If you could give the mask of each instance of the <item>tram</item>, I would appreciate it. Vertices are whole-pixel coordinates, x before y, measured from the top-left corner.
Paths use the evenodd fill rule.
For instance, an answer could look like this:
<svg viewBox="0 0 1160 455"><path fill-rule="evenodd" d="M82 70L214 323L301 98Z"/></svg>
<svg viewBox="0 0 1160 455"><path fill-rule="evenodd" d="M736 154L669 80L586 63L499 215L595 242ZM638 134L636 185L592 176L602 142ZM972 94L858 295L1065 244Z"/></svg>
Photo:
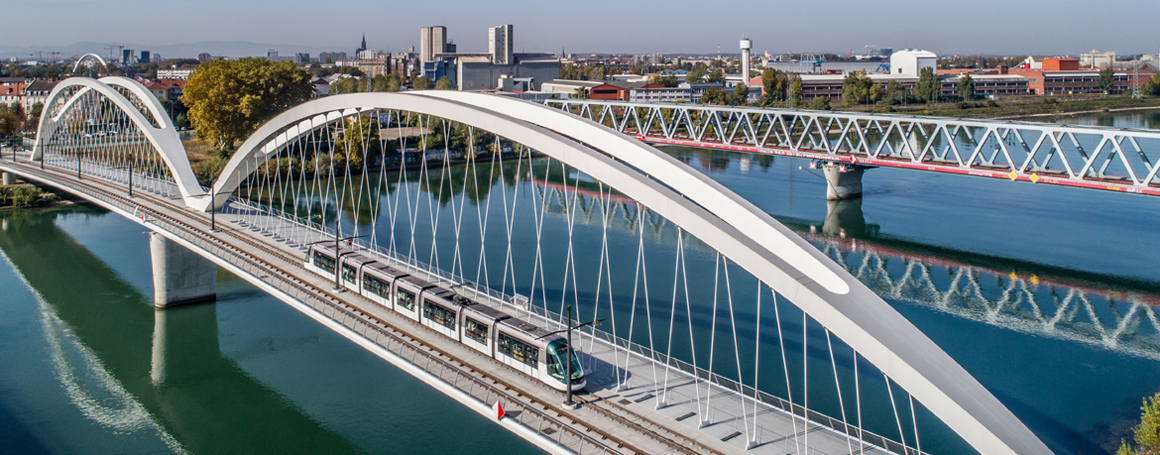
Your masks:
<svg viewBox="0 0 1160 455"><path fill-rule="evenodd" d="M572 391L582 390L586 385L583 369L575 353L570 351L567 341L559 334L551 335L545 329L486 305L482 305L455 292L401 271L347 248L336 249L334 243L312 244L306 256L305 269L333 280L337 269L343 287L465 346L561 391L566 391L570 382ZM565 381L567 368L566 361L572 362L571 381Z"/></svg>

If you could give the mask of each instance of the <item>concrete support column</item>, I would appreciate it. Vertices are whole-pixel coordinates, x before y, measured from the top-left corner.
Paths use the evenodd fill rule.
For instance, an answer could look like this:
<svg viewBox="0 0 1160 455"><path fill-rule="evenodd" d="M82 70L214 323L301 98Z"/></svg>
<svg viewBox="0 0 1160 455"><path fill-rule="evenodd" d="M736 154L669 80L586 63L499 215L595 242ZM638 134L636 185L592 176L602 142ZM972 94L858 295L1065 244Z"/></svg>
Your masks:
<svg viewBox="0 0 1160 455"><path fill-rule="evenodd" d="M850 164L844 164L828 162L823 165L823 168L827 183L827 200L836 200L858 198L862 196L862 177L866 167Z"/></svg>
<svg viewBox="0 0 1160 455"><path fill-rule="evenodd" d="M15 175L7 172L2 172L2 183L4 186L13 185L15 184Z"/></svg>
<svg viewBox="0 0 1160 455"><path fill-rule="evenodd" d="M215 300L216 294L217 265L156 233L150 233L150 244L154 281L154 293L155 307L162 308L184 304Z"/></svg>

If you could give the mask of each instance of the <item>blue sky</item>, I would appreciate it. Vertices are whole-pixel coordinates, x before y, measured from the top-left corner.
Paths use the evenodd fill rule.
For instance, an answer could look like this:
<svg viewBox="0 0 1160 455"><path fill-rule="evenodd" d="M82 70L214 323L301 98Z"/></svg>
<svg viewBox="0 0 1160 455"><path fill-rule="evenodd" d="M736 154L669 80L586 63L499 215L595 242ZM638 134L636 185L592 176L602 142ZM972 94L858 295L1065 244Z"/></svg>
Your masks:
<svg viewBox="0 0 1160 455"><path fill-rule="evenodd" d="M369 47L397 51L418 43L418 28L425 25L445 25L461 51L485 51L488 27L512 22L517 51L646 53L651 52L715 53L719 42L723 52L736 52L741 35L750 35L755 52L860 52L866 44L895 48L919 47L943 54L1076 54L1093 49L1131 53L1158 52L1160 37L1155 31L1160 20L1156 0L978 0L964 1L898 0L774 0L727 2L674 0L668 1L638 1L536 2L521 0L490 2L454 0L423 1L227 0L23 0L7 4L1 45L25 47L67 45L78 42L131 43L156 46L207 41L242 41L351 51L365 31Z"/></svg>

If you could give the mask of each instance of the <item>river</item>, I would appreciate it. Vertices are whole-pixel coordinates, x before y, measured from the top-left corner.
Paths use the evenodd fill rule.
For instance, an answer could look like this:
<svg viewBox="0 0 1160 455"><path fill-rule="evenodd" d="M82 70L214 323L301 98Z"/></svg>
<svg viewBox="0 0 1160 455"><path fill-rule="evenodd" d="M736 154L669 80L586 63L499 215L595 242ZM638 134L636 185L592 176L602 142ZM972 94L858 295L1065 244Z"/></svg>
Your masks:
<svg viewBox="0 0 1160 455"><path fill-rule="evenodd" d="M5 259L0 278L0 445L22 453L275 453L298 452L440 453L469 450L474 453L535 452L532 446L226 272L220 273L218 303L155 313L150 306L152 291L147 238L137 225L110 213L84 207L0 213L0 247ZM1113 450L1138 412L1141 397L1160 391L1160 351L1156 330L1131 302L1160 303L1160 268L1154 267L1154 236L1160 217L1152 198L893 169L874 169L865 174L865 199L836 205L824 202L825 182L801 160L674 148L670 152L758 205L841 261L957 360L1059 453L1097 453ZM1116 127L1160 125L1160 112L1095 115L1057 120ZM981 300L1006 304L993 312L970 299L969 292L937 292L951 284L956 270L969 270ZM959 447L933 429L922 449L932 453L967 453ZM1063 306L1066 314L1049 329L1029 314ZM157 355L158 329L186 343ZM1113 333L1119 320L1135 321L1130 333ZM1059 303L1078 289L1086 304ZM577 262L593 262L593 249L578 253ZM835 408L834 403L811 396L812 406ZM1026 286L1019 299L1004 297L1017 285ZM655 238L673 236L671 228L659 227ZM529 283L520 282L515 289L527 295ZM598 221L577 230L599 231ZM548 300L557 301L561 290L552 288ZM636 243L613 244L631 252ZM503 183L497 180L490 191L501 192ZM417 254L427 256L420 239ZM811 326L811 340L822 332Z"/></svg>

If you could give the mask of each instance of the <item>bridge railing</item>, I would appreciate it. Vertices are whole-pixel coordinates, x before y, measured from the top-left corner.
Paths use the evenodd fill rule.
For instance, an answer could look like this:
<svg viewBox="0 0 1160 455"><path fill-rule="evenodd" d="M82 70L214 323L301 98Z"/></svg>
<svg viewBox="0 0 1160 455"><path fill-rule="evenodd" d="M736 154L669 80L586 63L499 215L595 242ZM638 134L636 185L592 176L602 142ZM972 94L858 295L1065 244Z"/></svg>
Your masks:
<svg viewBox="0 0 1160 455"><path fill-rule="evenodd" d="M390 331L386 326L350 309L288 276L276 267L265 265L247 256L245 252L230 246L187 224L155 212L115 194L91 187L76 184L73 189L86 194L92 199L101 201L181 238L212 255L226 260L243 271L255 277L264 277L264 281L286 295L350 329L361 336L470 396L481 404L490 406L499 401L505 401L506 419L513 420L546 440L553 441L559 446L578 454L591 453L620 453L616 450L534 407L526 406L509 394L429 352L423 350Z"/></svg>
<svg viewBox="0 0 1160 455"><path fill-rule="evenodd" d="M670 367L720 389L738 394L744 400L753 399L790 415L831 429L840 434L861 440L865 444L879 447L891 452L908 455L920 455L924 453L893 440L817 411L809 409L753 387L636 343L589 326L577 331L623 351L649 359L660 365ZM406 271L426 274L432 283L460 288L465 296L472 295L478 301L480 295L519 311L527 312L544 320L550 330L563 329L564 315L533 304L521 304L518 297L495 290L453 273L447 272L423 261L401 255L396 251L388 250L365 239L352 239L352 245L394 261L396 267ZM319 237L334 236L334 229L286 213L274 214L261 204L239 198L232 198L230 204L236 204L252 210L264 211L284 218L298 227L318 231Z"/></svg>

